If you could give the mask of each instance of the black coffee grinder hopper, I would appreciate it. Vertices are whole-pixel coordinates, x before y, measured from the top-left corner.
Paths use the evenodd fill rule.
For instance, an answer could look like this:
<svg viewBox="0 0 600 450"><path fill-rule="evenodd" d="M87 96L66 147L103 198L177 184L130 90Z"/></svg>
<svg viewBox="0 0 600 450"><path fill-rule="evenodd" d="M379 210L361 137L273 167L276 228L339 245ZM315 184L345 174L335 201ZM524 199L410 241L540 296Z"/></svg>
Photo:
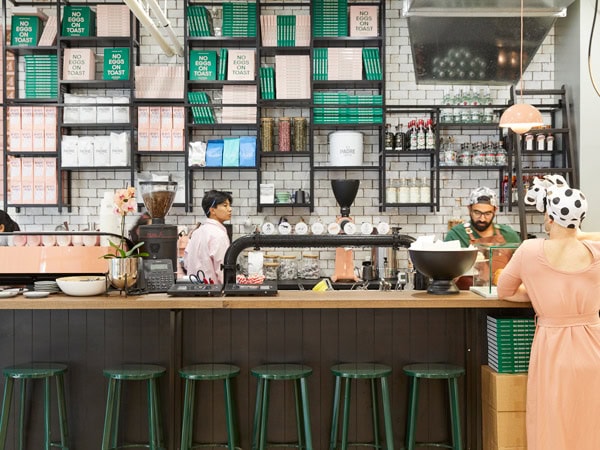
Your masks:
<svg viewBox="0 0 600 450"><path fill-rule="evenodd" d="M148 253L147 259L171 259L175 278L177 270L177 253L178 229L176 225L165 224L165 217L170 210L174 200L177 187L177 182L169 181L139 181L139 185L144 204L151 218L151 224L139 226L139 239L144 243L141 249L144 252Z"/></svg>
<svg viewBox="0 0 600 450"><path fill-rule="evenodd" d="M359 188L360 180L338 180L331 180L332 189L335 197L341 209L341 213L337 220L343 234L345 225L353 220L350 217L350 208L356 197ZM331 278L333 282L342 281L358 281L354 268L353 250L338 247L336 248L335 271Z"/></svg>

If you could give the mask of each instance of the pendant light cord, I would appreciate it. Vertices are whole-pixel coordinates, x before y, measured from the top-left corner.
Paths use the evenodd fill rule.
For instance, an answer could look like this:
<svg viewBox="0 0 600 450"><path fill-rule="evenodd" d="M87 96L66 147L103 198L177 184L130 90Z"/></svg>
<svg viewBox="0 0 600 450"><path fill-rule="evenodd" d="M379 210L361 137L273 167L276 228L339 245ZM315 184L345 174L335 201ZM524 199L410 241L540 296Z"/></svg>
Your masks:
<svg viewBox="0 0 600 450"><path fill-rule="evenodd" d="M595 81L591 66L592 46L593 39L595 28L597 16L598 8L598 0L595 0L594 11L592 25L589 39L588 50L588 70L591 82L594 89L597 95L600 96L600 90L597 85Z"/></svg>
<svg viewBox="0 0 600 450"><path fill-rule="evenodd" d="M523 33L524 27L524 0L521 0L520 3L520 57L520 95L521 103L523 103L523 51L524 31Z"/></svg>

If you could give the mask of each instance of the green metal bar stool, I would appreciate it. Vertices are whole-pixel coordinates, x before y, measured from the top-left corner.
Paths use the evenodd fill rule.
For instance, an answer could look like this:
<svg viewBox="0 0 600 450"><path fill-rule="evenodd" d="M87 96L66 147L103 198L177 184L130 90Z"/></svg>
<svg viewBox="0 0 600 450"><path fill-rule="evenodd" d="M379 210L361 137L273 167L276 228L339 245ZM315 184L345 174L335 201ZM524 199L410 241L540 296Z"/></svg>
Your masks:
<svg viewBox="0 0 600 450"><path fill-rule="evenodd" d="M5 450L14 383L15 380L21 380L19 394L18 450L22 450L24 446L25 416L25 400L27 383L31 380L40 379L44 380L44 449L49 450L51 446L60 448L64 450L68 450L68 432L64 386L64 375L68 369L65 364L35 362L4 368L3 373L6 378L2 406L0 424L0 449ZM60 432L60 443L51 441L51 415L50 411L51 397L51 378L55 378L58 409L58 416Z"/></svg>
<svg viewBox="0 0 600 450"><path fill-rule="evenodd" d="M166 370L163 366L145 364L131 364L112 368L104 369L103 373L109 380L102 444L102 450L106 450L130 447L146 447L152 450L164 449L162 437L162 426L157 379L165 374ZM123 381L146 381L147 385L149 442L141 444L131 444L125 443L118 445L118 435L120 400Z"/></svg>
<svg viewBox="0 0 600 450"><path fill-rule="evenodd" d="M236 443L237 433L235 417L235 409L232 395L231 384L231 379L239 375L240 371L239 367L227 364L198 364L182 368L179 372L181 378L185 379L185 388L180 450L190 450L196 447L226 447L230 450L237 449ZM197 381L217 381L224 380L225 407L227 435L227 444L213 443L199 444L193 442L193 422L195 399L195 390Z"/></svg>
<svg viewBox="0 0 600 450"><path fill-rule="evenodd" d="M342 426L341 449L346 450L349 445L356 446L370 446L376 448L384 448L381 444L379 434L379 404L377 394L377 381L380 382L384 421L386 449L393 450L394 446L388 379L392 372L392 368L383 364L367 363L346 363L332 366L331 370L335 377L335 382L332 419L331 423L330 450L338 449L338 433L339 409L342 381L344 381L344 405ZM351 394L351 379L364 379L370 381L371 393L373 427L374 443L348 443L348 436L349 418Z"/></svg>
<svg viewBox="0 0 600 450"><path fill-rule="evenodd" d="M293 447L309 450L313 449L307 382L307 378L312 374L312 368L305 365L293 364L269 364L252 368L251 372L258 380L252 439L252 450L263 450L269 446L267 439L267 429L269 406L269 390L271 381L282 381L289 380L294 381L297 431L298 439L297 443L285 444L277 444L278 446Z"/></svg>
<svg viewBox="0 0 600 450"><path fill-rule="evenodd" d="M406 443L406 450L413 450L417 446L432 446L449 448L455 450L463 450L461 431L460 411L458 393L458 378L465 373L465 369L459 366L447 364L425 363L427 364L414 364L405 366L403 370L410 380L409 408L407 420ZM432 443L416 442L416 423L418 406L419 382L420 378L427 379L444 379L448 381L452 443Z"/></svg>

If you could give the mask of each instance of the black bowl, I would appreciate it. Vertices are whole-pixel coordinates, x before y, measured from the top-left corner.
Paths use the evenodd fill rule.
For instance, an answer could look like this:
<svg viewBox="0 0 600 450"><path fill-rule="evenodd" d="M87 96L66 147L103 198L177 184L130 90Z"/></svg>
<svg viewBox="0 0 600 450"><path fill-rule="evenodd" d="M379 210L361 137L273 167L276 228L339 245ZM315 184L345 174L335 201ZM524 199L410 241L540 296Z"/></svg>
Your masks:
<svg viewBox="0 0 600 450"><path fill-rule="evenodd" d="M454 294L458 294L459 290L453 280L468 271L475 263L478 251L477 249L445 250L440 251L430 250L423 250L409 249L409 254L415 268L420 272L432 279L427 292L431 294L441 295Z"/></svg>

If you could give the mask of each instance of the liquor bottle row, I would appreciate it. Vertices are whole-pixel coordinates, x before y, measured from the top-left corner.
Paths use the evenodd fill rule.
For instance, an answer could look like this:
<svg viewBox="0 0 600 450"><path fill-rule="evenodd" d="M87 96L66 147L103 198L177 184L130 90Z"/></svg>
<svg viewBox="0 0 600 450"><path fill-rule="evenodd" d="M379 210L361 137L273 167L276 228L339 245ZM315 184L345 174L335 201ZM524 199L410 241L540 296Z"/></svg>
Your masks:
<svg viewBox="0 0 600 450"><path fill-rule="evenodd" d="M404 123L399 123L396 127L395 132L392 131L392 124L385 124L385 151L433 151L435 148L435 130L431 119L413 119L408 122L408 126L406 132L404 130Z"/></svg>
<svg viewBox="0 0 600 450"><path fill-rule="evenodd" d="M507 152L501 141L490 142L463 143L459 144L452 142L442 143L439 156L440 166L503 166L507 165Z"/></svg>

